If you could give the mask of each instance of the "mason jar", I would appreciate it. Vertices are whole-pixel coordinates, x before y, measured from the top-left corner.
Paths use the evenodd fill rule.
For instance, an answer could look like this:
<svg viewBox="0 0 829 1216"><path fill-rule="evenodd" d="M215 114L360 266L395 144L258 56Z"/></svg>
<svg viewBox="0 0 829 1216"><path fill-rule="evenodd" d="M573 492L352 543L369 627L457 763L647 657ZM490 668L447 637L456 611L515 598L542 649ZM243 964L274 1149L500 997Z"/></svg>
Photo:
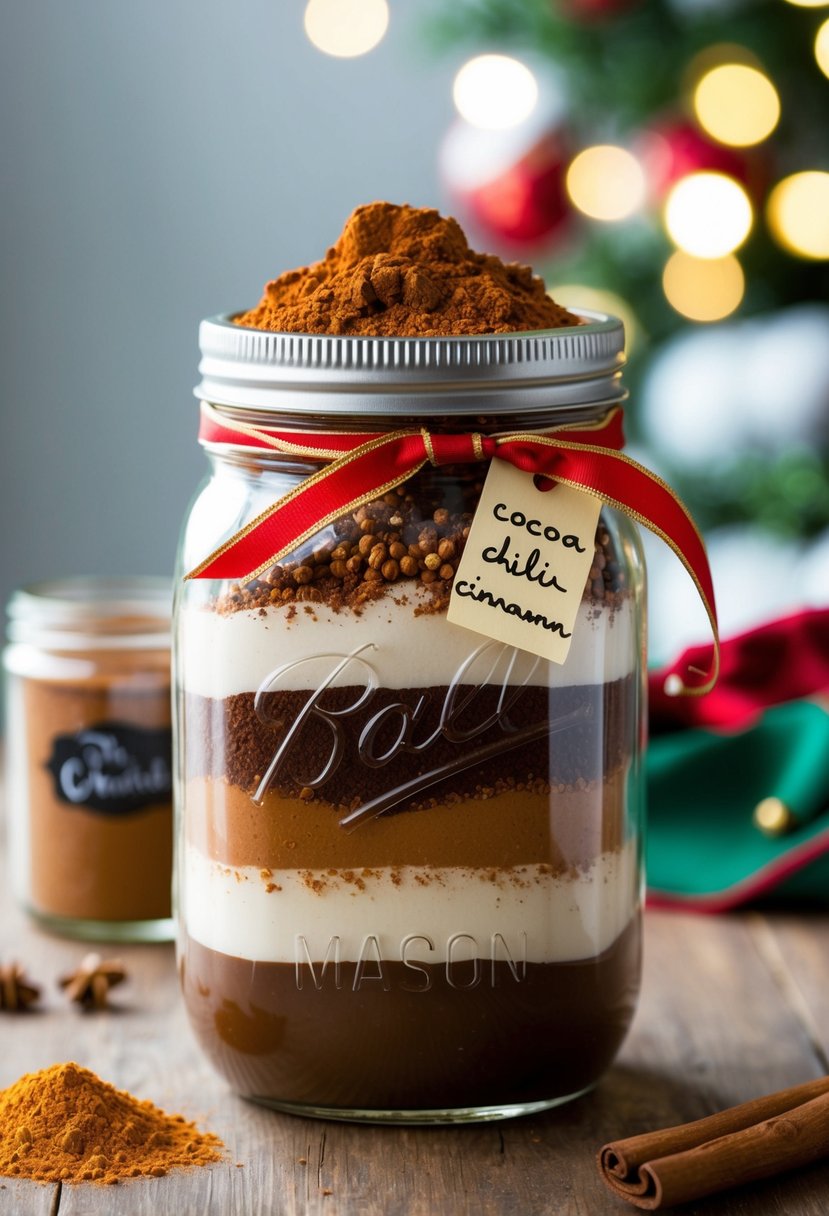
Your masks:
<svg viewBox="0 0 829 1216"><path fill-rule="evenodd" d="M171 900L173 838L170 667L171 584L168 578L125 577L56 579L17 590L8 603L8 645L5 651L9 844L11 877L19 902L48 927L79 938L127 941L169 940L173 935Z"/></svg>
<svg viewBox="0 0 829 1216"><path fill-rule="evenodd" d="M487 462L431 463L340 514L300 520L301 542L250 579L183 577L328 464L338 441L399 431L486 436L551 433L565 425L597 426L622 402L623 329L615 318L585 312L578 327L484 337L388 339L287 335L241 329L224 317L202 323L199 395L211 421L201 435L210 470L185 523L179 554L174 636L178 947L184 999L197 1039L215 1067L240 1094L279 1109L323 1117L422 1122L486 1119L533 1112L570 1100L592 1087L612 1062L632 1018L640 976L642 742L644 703L644 571L637 529L627 516L602 505L577 594L569 653L553 662L448 620L447 607L487 474ZM250 440L268 430L282 437L272 448ZM512 523L527 544L530 515Z"/></svg>

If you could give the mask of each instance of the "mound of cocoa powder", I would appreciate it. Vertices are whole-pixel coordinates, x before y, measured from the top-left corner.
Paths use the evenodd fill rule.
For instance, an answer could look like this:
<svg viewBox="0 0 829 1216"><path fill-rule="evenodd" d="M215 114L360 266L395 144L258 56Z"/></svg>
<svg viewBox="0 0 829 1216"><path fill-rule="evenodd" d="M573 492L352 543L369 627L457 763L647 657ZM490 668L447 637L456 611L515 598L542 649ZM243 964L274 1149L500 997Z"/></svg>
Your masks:
<svg viewBox="0 0 829 1216"><path fill-rule="evenodd" d="M577 325L580 320L552 300L543 282L529 267L473 251L457 221L432 209L376 202L355 209L337 242L320 262L284 273L266 285L260 304L234 319L238 325L257 329L315 334L347 334L371 336L446 336L531 331Z"/></svg>

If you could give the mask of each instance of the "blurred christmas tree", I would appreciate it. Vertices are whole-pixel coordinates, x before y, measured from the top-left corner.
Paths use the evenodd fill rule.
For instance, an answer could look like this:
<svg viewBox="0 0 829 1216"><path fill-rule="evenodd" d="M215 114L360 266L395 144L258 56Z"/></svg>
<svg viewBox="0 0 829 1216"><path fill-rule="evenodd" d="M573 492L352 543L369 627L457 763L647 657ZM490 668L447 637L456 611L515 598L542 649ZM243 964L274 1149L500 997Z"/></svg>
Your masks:
<svg viewBox="0 0 829 1216"><path fill-rule="evenodd" d="M425 26L433 48L471 54L455 81L455 101L461 116L448 133L441 155L444 179L455 210L481 245L533 262L559 300L623 314L630 336L631 428L684 493L705 527L746 520L788 536L811 537L829 528L829 0L454 0L433 9Z"/></svg>

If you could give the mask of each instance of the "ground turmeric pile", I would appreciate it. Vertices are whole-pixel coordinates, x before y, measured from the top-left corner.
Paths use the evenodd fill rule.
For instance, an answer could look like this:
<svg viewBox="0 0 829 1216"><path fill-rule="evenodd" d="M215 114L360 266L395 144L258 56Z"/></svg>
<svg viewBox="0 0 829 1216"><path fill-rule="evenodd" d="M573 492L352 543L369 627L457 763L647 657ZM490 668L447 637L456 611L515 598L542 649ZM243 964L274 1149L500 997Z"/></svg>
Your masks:
<svg viewBox="0 0 829 1216"><path fill-rule="evenodd" d="M221 1158L222 1143L215 1135L202 1133L181 1115L169 1115L150 1103L112 1086L76 1063L61 1063L23 1077L0 1094L0 1176L13 1176L47 1182L91 1182L110 1184L141 1175L162 1177L175 1168L209 1164Z"/></svg>
<svg viewBox="0 0 829 1216"><path fill-rule="evenodd" d="M546 292L544 284L528 267L472 251L458 222L433 210L376 202L355 209L338 240L319 263L284 273L268 284L258 306L234 318L238 326L277 331L375 336L440 336L514 332L576 325L579 319L555 303Z"/></svg>

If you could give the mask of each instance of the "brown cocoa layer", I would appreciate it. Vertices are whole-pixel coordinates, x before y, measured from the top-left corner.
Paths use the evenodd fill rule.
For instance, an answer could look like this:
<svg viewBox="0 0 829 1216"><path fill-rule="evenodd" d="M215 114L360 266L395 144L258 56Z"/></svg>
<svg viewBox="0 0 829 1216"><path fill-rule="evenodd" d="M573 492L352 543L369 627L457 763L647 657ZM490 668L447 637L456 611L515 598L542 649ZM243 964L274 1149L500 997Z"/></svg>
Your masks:
<svg viewBox="0 0 829 1216"><path fill-rule="evenodd" d="M640 967L640 924L637 916L607 950L595 958L562 963L514 965L489 959L469 960L456 967L384 961L364 972L353 962L312 974L307 964L277 964L226 956L185 937L180 965L185 1002L198 1039L217 1070L243 1095L284 1103L331 1108L398 1111L480 1107L549 1100L577 1093L594 1083L610 1063L627 1031L638 991Z"/></svg>
<svg viewBox="0 0 829 1216"><path fill-rule="evenodd" d="M171 721L168 653L138 655L141 669L114 671L104 654L100 672L82 680L57 681L18 677L21 683L27 759L28 808L12 808L12 813L29 816L29 900L34 910L50 916L93 921L135 921L165 918L171 915L172 809L170 800L152 803L123 815L107 815L62 801L56 796L54 779L48 767L55 740L112 720L142 728L169 729Z"/></svg>
<svg viewBox="0 0 829 1216"><path fill-rule="evenodd" d="M326 690L306 718L268 787L286 797L322 801L343 810L355 808L409 783L412 792L392 809L392 814L500 789L504 781L528 784L538 779L555 787L598 781L624 763L635 748L637 684L631 676L604 685L564 687L529 686L516 692L505 708L501 686L460 686L454 694L448 723L445 717L449 694L448 686L407 689L378 688L356 713L348 712L366 690L353 687ZM187 777L209 776L255 795L287 733L315 696L307 690L266 693L255 709L253 692L218 700L190 694L187 698ZM341 748L324 783L314 788L316 780L332 759L334 736L327 714L334 714ZM438 782L426 785L428 777L445 769L448 774Z"/></svg>
<svg viewBox="0 0 829 1216"><path fill-rule="evenodd" d="M191 779L187 784L185 820L188 841L209 857L231 867L257 866L266 884L279 869L337 870L403 866L431 867L466 866L481 868L545 864L558 873L590 864L598 854L620 848L626 832L626 771L621 767L603 781L577 787L529 788L521 783L496 794L439 802L407 815L380 815L348 833L340 825L340 815L330 805L269 793L259 807L243 791L223 780Z"/></svg>

